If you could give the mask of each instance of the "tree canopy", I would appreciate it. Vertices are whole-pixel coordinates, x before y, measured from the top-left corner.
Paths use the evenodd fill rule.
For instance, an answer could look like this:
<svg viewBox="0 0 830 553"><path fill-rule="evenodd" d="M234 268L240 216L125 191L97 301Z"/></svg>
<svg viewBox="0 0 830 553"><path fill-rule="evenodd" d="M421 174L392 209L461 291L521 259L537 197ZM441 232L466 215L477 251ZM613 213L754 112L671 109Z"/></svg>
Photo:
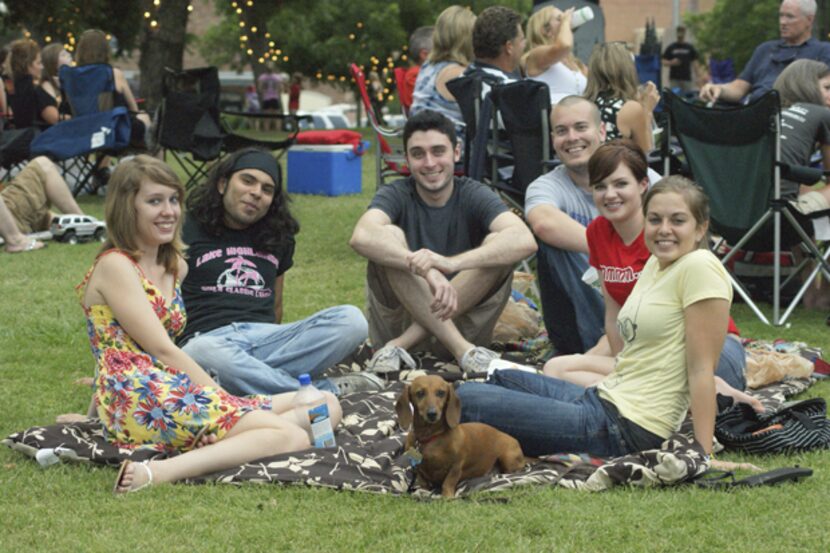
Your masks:
<svg viewBox="0 0 830 553"><path fill-rule="evenodd" d="M395 66L406 65L408 35L420 26L432 25L442 10L456 2L445 0L408 0L400 2L381 0L312 0L284 0L270 10L258 8L259 0L250 6L243 0L230 2L221 1L216 5L224 15L223 21L200 38L199 49L209 62L217 65L230 64L240 69L250 63L257 72L257 65L274 61L282 72L295 73L349 87L348 64L354 62L368 69L388 73ZM480 0L466 3L477 13L493 4L509 5L521 13L530 13L531 0ZM264 38L264 48L258 49L252 46L254 36Z"/></svg>
<svg viewBox="0 0 830 553"><path fill-rule="evenodd" d="M738 72L745 66L755 49L761 42L774 39L779 36L778 23L778 11L781 0L717 0L712 10L708 12L686 16L685 21L694 34L697 48L702 52L718 59L732 58Z"/></svg>
<svg viewBox="0 0 830 553"><path fill-rule="evenodd" d="M84 30L92 28L100 29L114 36L117 54L129 51L137 45L138 36L144 20L142 2L116 2L109 0L38 0L6 2L8 13L2 21L7 32L22 29L40 44L61 40L71 52L74 48L76 39Z"/></svg>

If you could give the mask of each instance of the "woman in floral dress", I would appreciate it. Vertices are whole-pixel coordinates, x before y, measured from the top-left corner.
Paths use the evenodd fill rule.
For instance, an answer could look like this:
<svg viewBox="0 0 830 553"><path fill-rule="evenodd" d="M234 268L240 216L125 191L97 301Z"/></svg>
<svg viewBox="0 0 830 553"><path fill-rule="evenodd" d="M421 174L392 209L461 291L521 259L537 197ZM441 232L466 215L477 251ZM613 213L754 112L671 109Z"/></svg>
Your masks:
<svg viewBox="0 0 830 553"><path fill-rule="evenodd" d="M172 338L182 330L186 319L178 285L187 272L180 235L182 220L180 203L185 191L169 166L154 158L142 155L119 164L111 177L105 210L109 239L77 290L87 317L91 346L97 361L94 404L109 440L122 448L151 447L163 452L184 451L183 455L141 463L124 461L115 484L115 493L132 492L154 483L171 482L236 466L259 458L309 448L308 423L295 416L291 404L294 392L270 396L236 397L226 392L198 365L175 345ZM338 425L342 412L334 395L326 394L333 425Z"/></svg>

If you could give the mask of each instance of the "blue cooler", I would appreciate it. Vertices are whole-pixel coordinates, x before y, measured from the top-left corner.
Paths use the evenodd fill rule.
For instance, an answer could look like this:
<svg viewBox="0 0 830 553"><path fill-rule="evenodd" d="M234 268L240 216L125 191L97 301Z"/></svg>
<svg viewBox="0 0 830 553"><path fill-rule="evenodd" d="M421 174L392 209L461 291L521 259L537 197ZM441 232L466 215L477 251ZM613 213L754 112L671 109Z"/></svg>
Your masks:
<svg viewBox="0 0 830 553"><path fill-rule="evenodd" d="M310 194L336 196L360 193L362 180L362 154L368 146L368 142L363 141L356 153L353 145L296 145L289 148L287 166L287 189L289 193Z"/></svg>

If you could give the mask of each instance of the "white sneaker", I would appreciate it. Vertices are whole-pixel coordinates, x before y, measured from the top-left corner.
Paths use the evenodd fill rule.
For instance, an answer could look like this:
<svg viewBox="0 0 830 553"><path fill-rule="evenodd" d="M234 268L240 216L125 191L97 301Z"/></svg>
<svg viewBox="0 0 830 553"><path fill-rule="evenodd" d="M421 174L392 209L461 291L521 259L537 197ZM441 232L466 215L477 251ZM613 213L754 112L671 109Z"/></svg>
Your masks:
<svg viewBox="0 0 830 553"><path fill-rule="evenodd" d="M328 378L338 389L338 395L341 396L357 392L373 392L382 390L386 384L384 381L374 374L366 372L361 372Z"/></svg>
<svg viewBox="0 0 830 553"><path fill-rule="evenodd" d="M411 369L416 369L416 363L409 353L403 348L395 346L384 346L374 354L367 366L368 370L378 373L382 373L395 372L401 370L401 361Z"/></svg>
<svg viewBox="0 0 830 553"><path fill-rule="evenodd" d="M476 346L464 353L460 362L460 367L463 373L480 372L486 372L492 361L501 357L498 353L481 346Z"/></svg>

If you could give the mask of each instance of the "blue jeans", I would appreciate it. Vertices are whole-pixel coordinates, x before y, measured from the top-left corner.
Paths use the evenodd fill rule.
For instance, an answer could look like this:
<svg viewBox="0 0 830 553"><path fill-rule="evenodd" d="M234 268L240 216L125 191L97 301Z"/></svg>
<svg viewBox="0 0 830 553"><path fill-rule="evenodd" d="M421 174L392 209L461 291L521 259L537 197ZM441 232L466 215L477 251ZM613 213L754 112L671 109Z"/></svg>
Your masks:
<svg viewBox="0 0 830 553"><path fill-rule="evenodd" d="M326 309L302 320L286 324L250 323L234 323L203 333L198 333L181 347L225 389L234 395L271 394L295 390L299 388L298 376L308 372L313 378L354 351L367 338L368 330L366 319L358 308L347 304ZM337 388L327 378L314 382L319 389L337 393Z"/></svg>
<svg viewBox="0 0 830 553"><path fill-rule="evenodd" d="M589 267L586 254L557 249L539 241L539 248L537 254L537 267L544 322L550 340L560 354L583 353L595 345L604 332L604 302L600 293L592 287L582 282L581 277Z"/></svg>
<svg viewBox="0 0 830 553"><path fill-rule="evenodd" d="M746 353L739 339L732 335L727 335L716 369L715 375L721 378L728 384L739 391L743 391L746 386L745 370L746 364Z"/></svg>
<svg viewBox="0 0 830 553"><path fill-rule="evenodd" d="M613 406L601 400L595 387L587 388L558 379L516 370L496 371L487 383L464 383L456 390L462 405L462 422L476 421L486 423L516 438L520 443L525 454L532 456L563 452L576 453L583 452L602 457L614 457L649 448L660 447L661 438L618 416Z"/></svg>

